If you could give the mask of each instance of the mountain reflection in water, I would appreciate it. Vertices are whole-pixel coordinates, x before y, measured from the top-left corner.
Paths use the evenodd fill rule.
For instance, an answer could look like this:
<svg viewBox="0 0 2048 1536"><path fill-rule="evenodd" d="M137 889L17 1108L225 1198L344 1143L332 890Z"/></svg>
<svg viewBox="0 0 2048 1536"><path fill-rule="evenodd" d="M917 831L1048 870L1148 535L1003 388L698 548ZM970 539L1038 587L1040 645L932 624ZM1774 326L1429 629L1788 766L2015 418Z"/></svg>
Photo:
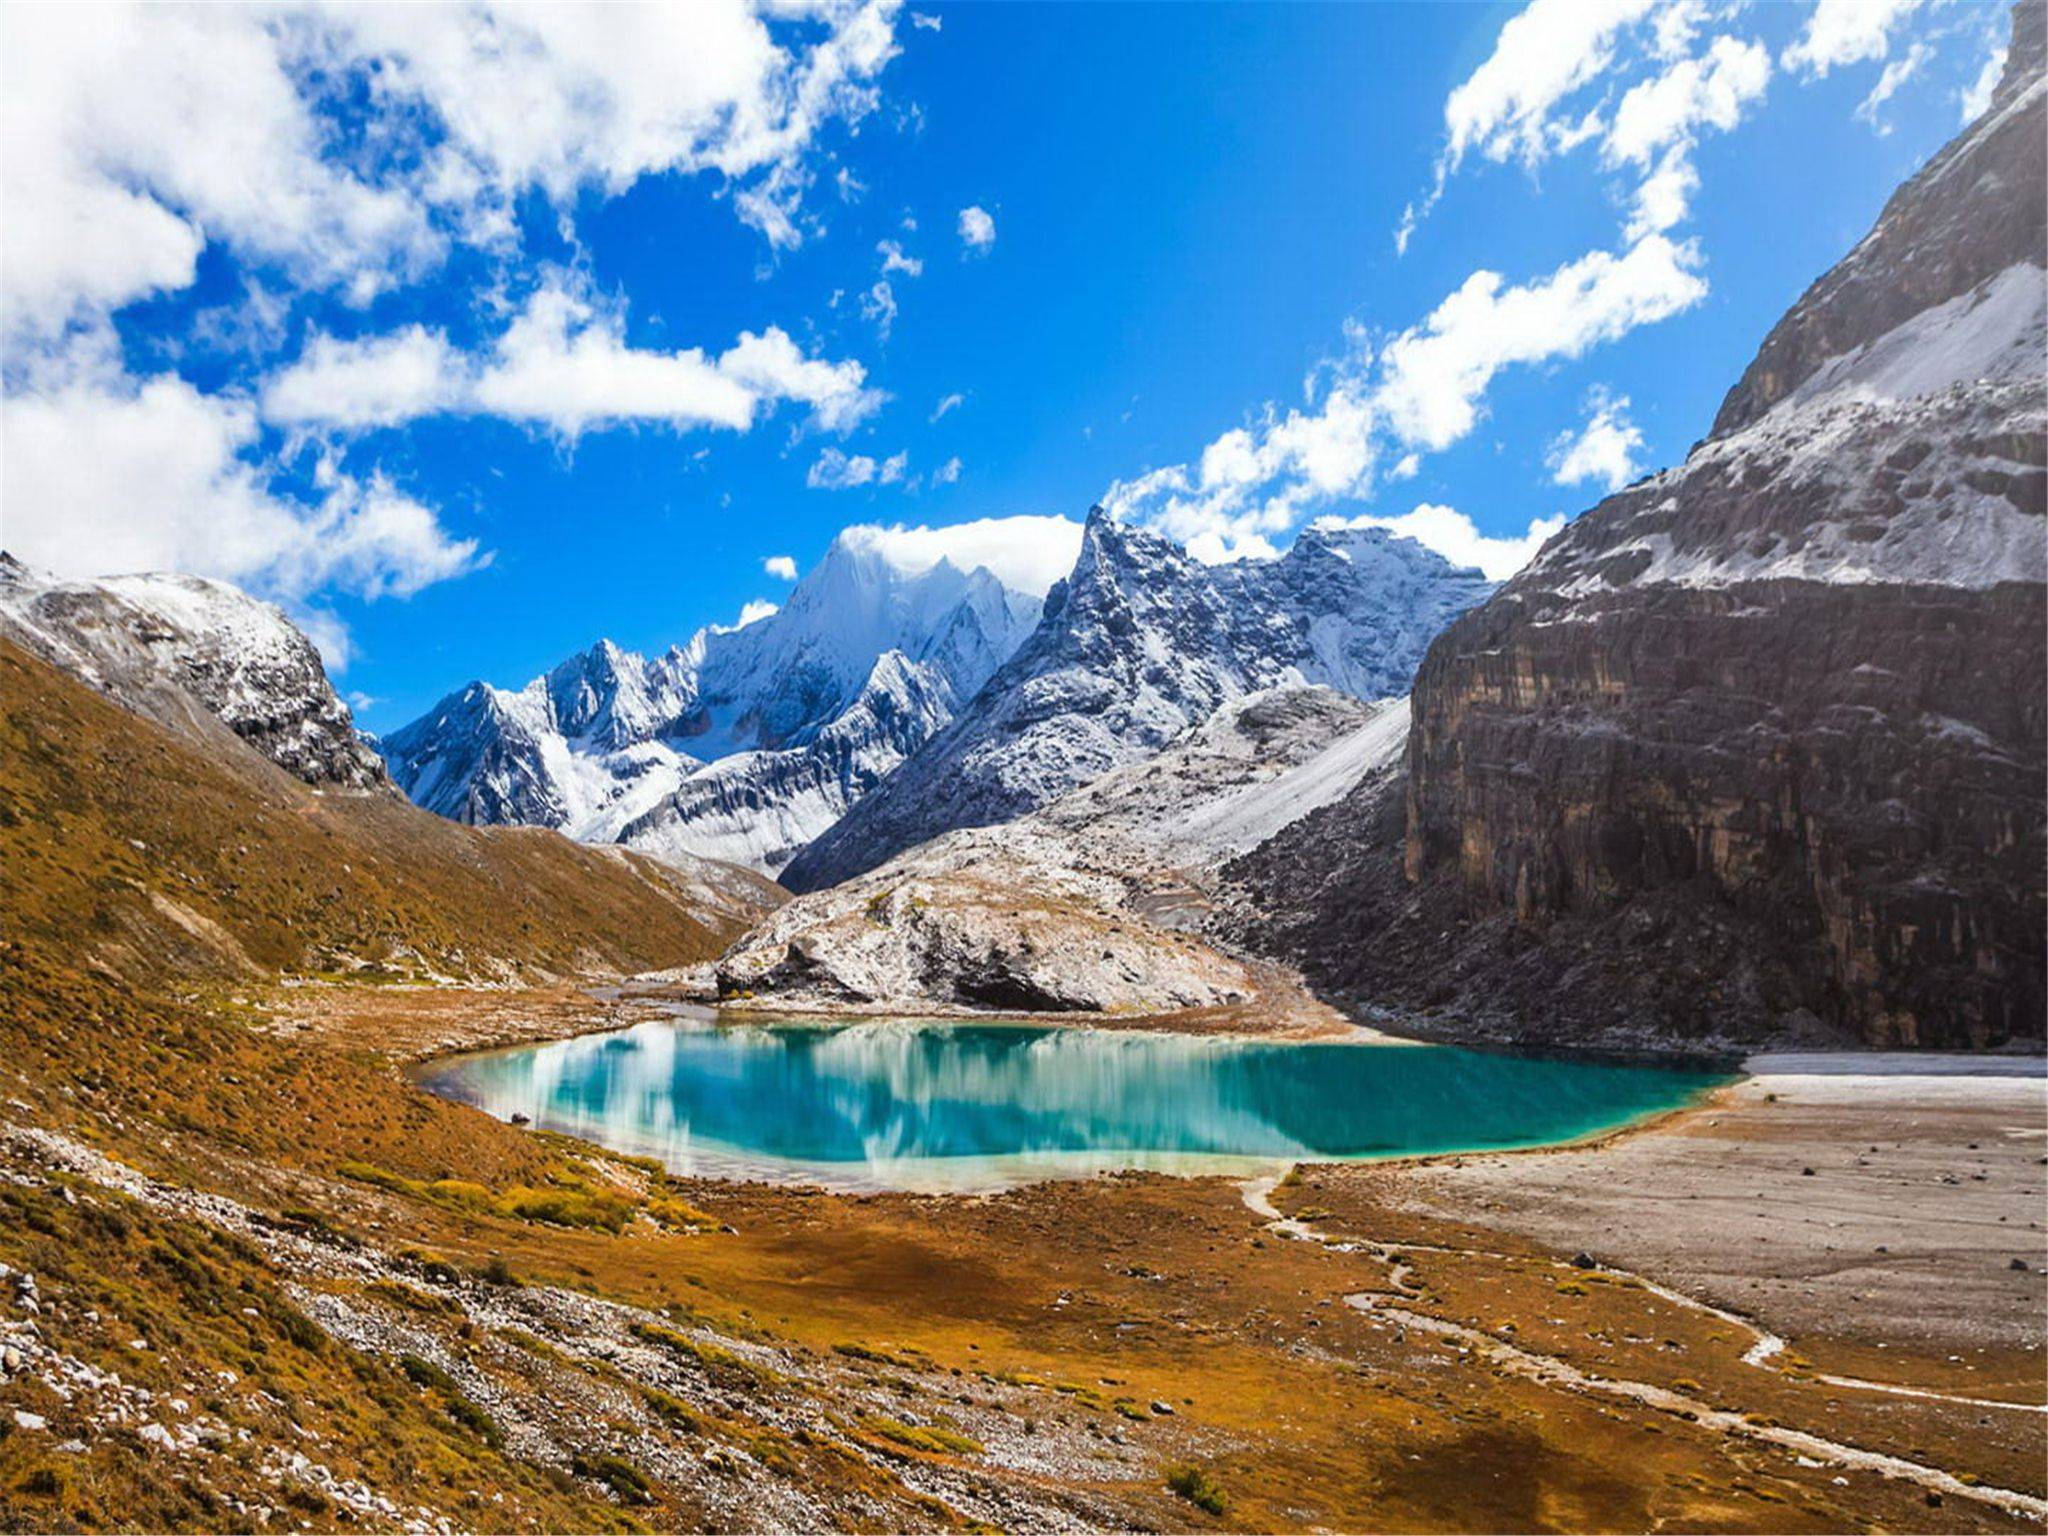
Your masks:
<svg viewBox="0 0 2048 1536"><path fill-rule="evenodd" d="M679 1173L817 1182L853 1188L976 1189L1119 1168L1221 1173L1300 1158L1322 1160L1522 1146L1572 1138L1678 1105L1722 1079L1714 1073L1494 1055L1434 1046L1268 1042L1214 1037L978 1023L895 1020L827 1026L655 1024L441 1063L424 1080L434 1093L633 1153L655 1156Z"/></svg>

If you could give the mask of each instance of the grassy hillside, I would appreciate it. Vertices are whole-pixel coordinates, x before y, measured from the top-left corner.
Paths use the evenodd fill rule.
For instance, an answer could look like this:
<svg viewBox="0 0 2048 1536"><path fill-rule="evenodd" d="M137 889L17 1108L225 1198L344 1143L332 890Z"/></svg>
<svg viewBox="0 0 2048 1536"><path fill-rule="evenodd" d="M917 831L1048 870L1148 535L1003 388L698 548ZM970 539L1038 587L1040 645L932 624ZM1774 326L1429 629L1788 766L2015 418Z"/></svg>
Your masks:
<svg viewBox="0 0 2048 1536"><path fill-rule="evenodd" d="M346 971L481 978L602 970L645 970L709 959L780 896L772 883L720 866L715 886L625 852L581 847L547 830L459 827L386 795L312 790L221 731L202 743L169 734L14 646L0 642L0 918L9 944L37 949L48 960L137 983L162 978Z"/></svg>

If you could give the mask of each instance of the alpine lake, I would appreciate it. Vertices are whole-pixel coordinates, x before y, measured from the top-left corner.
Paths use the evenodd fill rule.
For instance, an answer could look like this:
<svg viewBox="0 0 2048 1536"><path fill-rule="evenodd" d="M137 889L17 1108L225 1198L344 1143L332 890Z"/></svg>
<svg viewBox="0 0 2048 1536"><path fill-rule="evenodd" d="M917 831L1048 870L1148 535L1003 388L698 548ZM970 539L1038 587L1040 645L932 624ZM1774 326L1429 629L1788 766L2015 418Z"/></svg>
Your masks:
<svg viewBox="0 0 2048 1536"><path fill-rule="evenodd" d="M1185 1174L1250 1174L1300 1161L1367 1160L1533 1147L1581 1139L1683 1106L1731 1077L1709 1069L1615 1064L1374 1041L1286 1041L1003 1022L896 1019L794 1024L683 1019L438 1061L419 1073L427 1090L503 1118L573 1135L620 1152L656 1158L677 1174L808 1184L853 1191L981 1192L1041 1180L1132 1169Z"/></svg>

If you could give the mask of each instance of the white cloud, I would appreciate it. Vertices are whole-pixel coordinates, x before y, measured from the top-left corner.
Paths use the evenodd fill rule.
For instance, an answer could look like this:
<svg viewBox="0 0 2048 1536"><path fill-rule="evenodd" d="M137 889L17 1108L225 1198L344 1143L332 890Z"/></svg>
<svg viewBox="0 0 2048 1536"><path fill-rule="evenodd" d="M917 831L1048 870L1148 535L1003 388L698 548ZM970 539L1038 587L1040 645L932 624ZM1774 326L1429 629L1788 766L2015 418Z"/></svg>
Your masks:
<svg viewBox="0 0 2048 1536"><path fill-rule="evenodd" d="M85 364L10 394L0 419L0 499L6 506L6 546L26 560L75 576L160 568L222 577L286 600L301 600L324 588L344 589L368 598L411 593L484 564L475 540L452 538L434 512L377 475L364 480L327 469L312 501L275 494L263 472L243 458L260 436L256 412L244 401L202 394L172 374L137 380L102 364Z"/></svg>
<svg viewBox="0 0 2048 1536"><path fill-rule="evenodd" d="M390 426L444 409L461 390L459 358L442 333L416 324L388 334L346 342L318 332L307 343L296 363L267 382L261 397L264 417L286 425L336 424L354 427Z"/></svg>
<svg viewBox="0 0 2048 1536"><path fill-rule="evenodd" d="M984 566L1007 587L1042 597L1054 582L1068 576L1079 553L1082 525L1064 517L1022 515L1011 517L982 519L943 527L858 524L843 530L839 538L854 548L873 552L907 575L922 572L945 560L966 572Z"/></svg>
<svg viewBox="0 0 2048 1536"><path fill-rule="evenodd" d="M882 271L884 275L900 272L910 277L920 277L924 268L923 259L907 255L899 242L886 239L878 242L877 251L883 257Z"/></svg>
<svg viewBox="0 0 2048 1536"><path fill-rule="evenodd" d="M1960 118L1964 124L1972 122L1990 108L1997 84L2004 71L2007 58L2007 48L2001 44L1993 49L1972 85L1959 96Z"/></svg>
<svg viewBox="0 0 2048 1536"><path fill-rule="evenodd" d="M798 569L794 558L789 555L774 555L763 559L763 570L768 576L787 581L795 581L798 576Z"/></svg>
<svg viewBox="0 0 2048 1536"><path fill-rule="evenodd" d="M624 422L660 422L681 431L703 425L746 431L761 410L787 400L809 405L818 426L844 431L878 408L881 396L867 388L861 364L806 358L784 331L746 332L715 360L699 349L665 352L628 346L623 313L555 282L537 290L484 356L472 358L456 353L442 333L417 326L348 342L318 333L295 363L272 378L261 393L265 416L282 424L356 429L389 425L436 414L489 414L573 436L594 428Z"/></svg>
<svg viewBox="0 0 2048 1536"><path fill-rule="evenodd" d="M909 17L915 29L937 32L942 30L943 20L939 15L911 11Z"/></svg>
<svg viewBox="0 0 2048 1536"><path fill-rule="evenodd" d="M827 431L844 432L876 412L887 397L880 391L866 386L864 367L851 359L837 363L806 357L784 330L773 326L759 334L745 332L719 359L720 372L764 401L787 400L810 406L815 424Z"/></svg>
<svg viewBox="0 0 2048 1536"><path fill-rule="evenodd" d="M1609 167L1631 166L1645 175L1636 192L1626 238L1632 241L1672 228L1686 218L1699 180L1691 160L1699 135L1708 128L1726 133L1738 125L1747 109L1763 97L1771 75L1770 51L1761 43L1721 35L1699 56L1678 59L1662 72L1637 82L1621 98L1602 142L1602 158Z"/></svg>
<svg viewBox="0 0 2048 1536"><path fill-rule="evenodd" d="M815 489L842 489L853 488L873 483L877 469L876 461L869 455L849 456L838 449L826 448L812 465L806 475L806 486Z"/></svg>
<svg viewBox="0 0 2048 1536"><path fill-rule="evenodd" d="M745 603L733 628L742 629L754 623L772 616L779 611L780 605L772 601L756 598Z"/></svg>
<svg viewBox="0 0 2048 1536"><path fill-rule="evenodd" d="M860 296L860 310L863 317L875 325L880 336L884 341L888 338L899 311L891 283L885 278L877 281Z"/></svg>
<svg viewBox="0 0 2048 1536"><path fill-rule="evenodd" d="M702 0L687 6L464 5L460 6L8 6L0 31L0 198L9 210L0 239L9 332L44 335L147 294L189 286L200 248L215 239L287 269L299 284L343 287L358 301L439 261L451 237L491 246L511 238L513 201L536 190L565 208L584 188L615 196L645 174L710 172L736 187L735 204L757 222L789 224L808 147L827 122L857 119L877 105L875 78L894 55L895 0L810 7L802 17L761 16L741 0ZM346 97L369 108L368 142L383 152L346 161L330 154L329 107ZM786 244L793 226L770 231Z"/></svg>
<svg viewBox="0 0 2048 1536"><path fill-rule="evenodd" d="M1715 39L1704 54L1678 61L1666 71L1633 85L1618 103L1602 148L1609 163L1629 162L1646 167L1659 152L1676 145L1689 145L1703 126L1728 131L1737 125L1746 106L1762 96L1771 74L1769 52L1761 43L1724 36Z"/></svg>
<svg viewBox="0 0 2048 1536"><path fill-rule="evenodd" d="M1578 357L1591 347L1696 304L1706 291L1693 248L1656 234L1620 253L1594 252L1527 284L1508 286L1497 272L1477 271L1418 325L1398 334L1380 350L1375 375L1361 336L1350 326L1351 358L1311 373L1306 406L1284 412L1269 403L1257 421L1221 434L1193 462L1167 465L1110 485L1102 500L1114 515L1158 527L1185 545L1191 555L1209 562L1274 552L1274 540L1319 506L1371 495L1382 442L1389 439L1405 450L1389 479L1407 479L1419 470L1418 450L1441 450L1473 430L1494 377L1504 368Z"/></svg>
<svg viewBox="0 0 2048 1536"><path fill-rule="evenodd" d="M492 355L470 388L469 399L481 412L551 428L573 437L590 427L627 420L660 420L678 428L710 425L743 430L751 425L756 398L751 390L725 375L700 349L666 353L629 348L624 341L622 316L602 314L567 289L555 287L538 291L497 342Z"/></svg>
<svg viewBox="0 0 2048 1536"><path fill-rule="evenodd" d="M930 481L933 486L949 485L957 482L962 472L962 461L957 455L950 458L943 464L931 472Z"/></svg>
<svg viewBox="0 0 2048 1536"><path fill-rule="evenodd" d="M939 400L929 418L930 422L934 424L952 411L964 404L964 395L957 392L948 394Z"/></svg>
<svg viewBox="0 0 2048 1536"><path fill-rule="evenodd" d="M1856 118L1867 123L1880 137L1889 135L1892 126L1881 116L1883 107L1907 81L1915 75L1931 55L1931 50L1924 42L1915 41L1904 55L1887 63L1877 82L1855 111Z"/></svg>
<svg viewBox="0 0 2048 1536"><path fill-rule="evenodd" d="M958 234L969 251L985 251L992 247L996 237L994 221L991 215L977 204L961 209L958 218Z"/></svg>
<svg viewBox="0 0 2048 1536"><path fill-rule="evenodd" d="M1585 119L1563 123L1554 115L1561 103L1610 67L1616 35L1651 12L1657 0L1535 0L1503 25L1491 55L1446 98L1445 115L1447 138L1444 169L1453 170L1472 149L1497 162L1515 158L1533 164L1589 129Z"/></svg>
<svg viewBox="0 0 2048 1536"><path fill-rule="evenodd" d="M1442 504L1421 503L1408 513L1395 516L1364 515L1355 517L1318 519L1318 525L1352 528L1380 528L1417 541L1459 566L1477 568L1491 580L1504 581L1528 563L1544 542L1566 525L1564 515L1531 521L1525 534L1519 537L1494 537L1482 534L1467 515Z"/></svg>
<svg viewBox="0 0 2048 1536"><path fill-rule="evenodd" d="M1780 61L1786 66L1822 78L1836 67L1885 58L1889 53L1891 31L1907 14L1916 9L1921 0L1818 0L1799 38L1785 48Z"/></svg>
<svg viewBox="0 0 2048 1536"><path fill-rule="evenodd" d="M1689 215L1693 196L1699 188L1699 177L1687 150L1673 149L1665 154L1654 171L1638 185L1633 195L1630 216L1624 232L1625 238L1631 242L1668 231L1685 220Z"/></svg>
<svg viewBox="0 0 2048 1536"><path fill-rule="evenodd" d="M321 158L321 129L283 66L281 32L252 9L236 7L7 7L0 29L0 135L8 146L0 172L0 201L8 210L0 236L9 334L54 333L75 316L103 311L146 294L189 286L200 249L214 237L290 267L302 281L329 284L362 269L410 268L435 257L441 244L417 198L367 183Z"/></svg>
<svg viewBox="0 0 2048 1536"><path fill-rule="evenodd" d="M1192 556L1212 562L1275 552L1270 537L1295 526L1306 507L1340 497L1368 494L1376 457L1377 414L1364 381L1356 372L1338 374L1323 395L1283 414L1270 404L1254 426L1234 428L1208 444L1195 466L1173 465L1111 485L1103 503L1116 516L1146 521L1184 544Z"/></svg>
<svg viewBox="0 0 2048 1536"><path fill-rule="evenodd" d="M1395 231L1396 251L1405 252L1420 220L1432 212L1452 175L1469 155L1531 167L1597 140L1605 167L1634 174L1624 239L1630 244L1685 220L1700 180L1691 158L1699 136L1708 131L1730 132L1763 96L1771 74L1771 54L1761 42L1723 35L1698 48L1699 35L1709 22L1735 14L1741 6L1708 0L1532 0L1502 26L1491 55L1445 99L1445 142L1429 192L1405 208ZM1889 11L1919 0L1848 0ZM1788 68L1805 57L1795 45L1783 55Z"/></svg>
<svg viewBox="0 0 2048 1536"><path fill-rule="evenodd" d="M908 452L903 451L879 461L868 455L848 455L837 449L826 448L812 465L806 476L806 485L815 489L849 489L874 484L896 484L904 479L908 466Z"/></svg>
<svg viewBox="0 0 2048 1536"><path fill-rule="evenodd" d="M1598 250L1560 267L1548 276L1525 285L1505 286L1499 273L1476 271L1418 326L1402 333L1382 350L1383 379L1376 398L1395 434L1406 443L1439 450L1467 434L1476 422L1481 401L1494 376L1505 366L1576 357L1596 343L1611 341L1641 325L1663 320L1698 303L1707 291L1692 244L1675 244L1663 235L1648 235L1618 256Z"/></svg>
<svg viewBox="0 0 2048 1536"><path fill-rule="evenodd" d="M1645 445L1642 433L1628 417L1629 399L1597 388L1588 395L1586 422L1578 433L1564 432L1553 441L1546 461L1553 474L1553 483L1572 486L1595 481L1611 493L1635 479L1642 470L1640 455Z"/></svg>

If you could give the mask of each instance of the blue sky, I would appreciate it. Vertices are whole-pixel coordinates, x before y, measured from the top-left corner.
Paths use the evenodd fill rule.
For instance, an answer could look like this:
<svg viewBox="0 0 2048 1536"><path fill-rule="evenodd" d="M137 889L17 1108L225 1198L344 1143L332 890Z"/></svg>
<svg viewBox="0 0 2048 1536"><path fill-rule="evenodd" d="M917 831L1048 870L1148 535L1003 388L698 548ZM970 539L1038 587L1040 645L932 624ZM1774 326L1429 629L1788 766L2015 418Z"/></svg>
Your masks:
<svg viewBox="0 0 2048 1536"><path fill-rule="evenodd" d="M837 5L763 19L718 3L593 26L591 13L438 11L5 12L5 443L0 538L25 557L77 574L164 564L216 573L283 601L320 636L367 724L389 729L472 676L515 684L600 635L652 649L787 593L771 556L807 567L847 523L941 525L1026 513L1079 515L1098 498L1215 556L1281 547L1314 516L1379 517L1505 572L1536 535L1634 473L1682 458L1776 315L1866 230L1892 188L1954 132L2006 29L2002 7L1881 0L1734 5L1685 0L1536 0L1536 5Z"/></svg>

